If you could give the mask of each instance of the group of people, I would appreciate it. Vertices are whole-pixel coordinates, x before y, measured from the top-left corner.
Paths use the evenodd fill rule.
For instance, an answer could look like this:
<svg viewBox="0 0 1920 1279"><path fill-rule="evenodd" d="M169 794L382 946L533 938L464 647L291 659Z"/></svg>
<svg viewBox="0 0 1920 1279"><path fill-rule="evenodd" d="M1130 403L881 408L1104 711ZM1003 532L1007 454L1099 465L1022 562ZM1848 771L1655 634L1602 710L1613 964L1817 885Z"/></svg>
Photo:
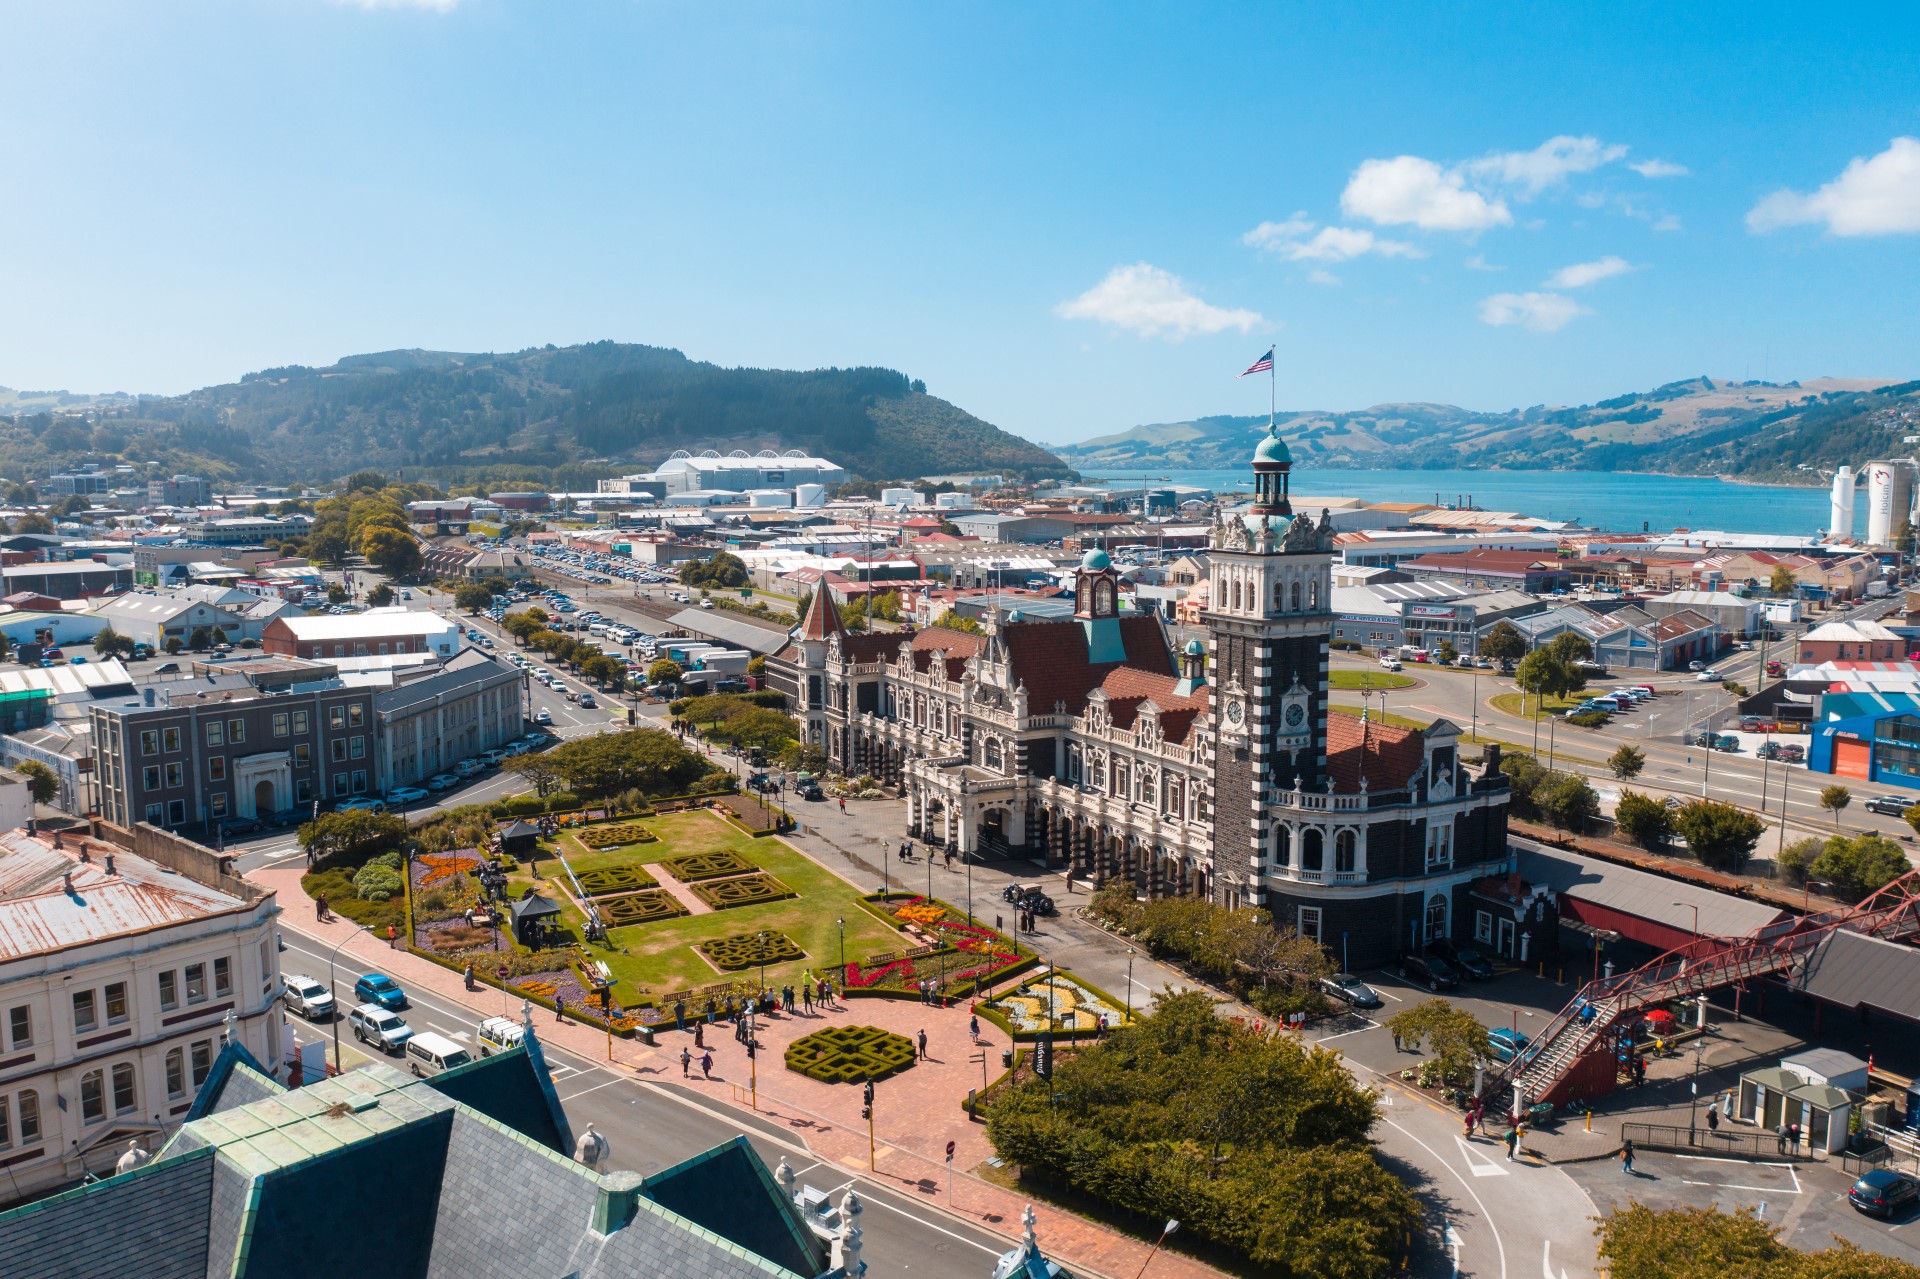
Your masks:
<svg viewBox="0 0 1920 1279"><path fill-rule="evenodd" d="M774 1016L783 1011L789 1014L804 1012L811 1015L816 1006L824 1008L837 1007L837 994L830 978L816 976L809 971L799 983L785 985L777 990L766 989L737 1001L731 993L723 997L707 996L703 1008L692 1013L692 1021L697 1034L702 1025L722 1020L738 1025L749 1015ZM684 1000L677 1000L673 1007L675 1029L684 1033L689 1027L689 1011Z"/></svg>

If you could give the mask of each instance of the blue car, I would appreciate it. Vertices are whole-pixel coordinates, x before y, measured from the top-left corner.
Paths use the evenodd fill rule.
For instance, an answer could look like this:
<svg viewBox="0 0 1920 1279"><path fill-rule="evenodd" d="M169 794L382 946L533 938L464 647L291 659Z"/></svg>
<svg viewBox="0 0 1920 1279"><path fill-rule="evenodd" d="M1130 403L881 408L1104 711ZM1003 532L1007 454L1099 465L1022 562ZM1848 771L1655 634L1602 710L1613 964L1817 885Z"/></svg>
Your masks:
<svg viewBox="0 0 1920 1279"><path fill-rule="evenodd" d="M1509 1027L1497 1027L1488 1031L1488 1042L1495 1060L1503 1063L1511 1061L1518 1055L1526 1053L1530 1043L1528 1036Z"/></svg>
<svg viewBox="0 0 1920 1279"><path fill-rule="evenodd" d="M386 1009L396 1011L408 1007L408 1001L401 986L388 976L376 973L363 975L356 983L354 989L355 998L363 1003L375 1003Z"/></svg>

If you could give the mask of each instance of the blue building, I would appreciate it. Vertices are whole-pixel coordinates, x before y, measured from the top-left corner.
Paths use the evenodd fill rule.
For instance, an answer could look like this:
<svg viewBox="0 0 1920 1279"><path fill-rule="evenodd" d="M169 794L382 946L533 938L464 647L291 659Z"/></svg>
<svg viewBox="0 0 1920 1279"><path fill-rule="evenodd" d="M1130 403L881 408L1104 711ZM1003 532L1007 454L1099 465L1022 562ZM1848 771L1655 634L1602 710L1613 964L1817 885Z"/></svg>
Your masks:
<svg viewBox="0 0 1920 1279"><path fill-rule="evenodd" d="M1813 725L1808 762L1810 770L1875 783L1920 789L1920 697L1901 693L1862 692L1827 694L1821 699L1820 720Z"/></svg>

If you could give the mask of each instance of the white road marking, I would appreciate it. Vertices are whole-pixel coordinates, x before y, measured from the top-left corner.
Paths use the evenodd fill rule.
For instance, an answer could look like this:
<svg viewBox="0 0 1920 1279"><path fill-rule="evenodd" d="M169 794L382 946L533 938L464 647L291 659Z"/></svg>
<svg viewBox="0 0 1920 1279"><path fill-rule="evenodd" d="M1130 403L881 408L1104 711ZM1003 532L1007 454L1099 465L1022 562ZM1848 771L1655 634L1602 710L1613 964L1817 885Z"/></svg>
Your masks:
<svg viewBox="0 0 1920 1279"><path fill-rule="evenodd" d="M1354 1029L1320 1037L1315 1040L1316 1043L1323 1043L1354 1034L1361 1033L1368 1029L1377 1028L1381 1024L1365 1018L1365 1025Z"/></svg>
<svg viewBox="0 0 1920 1279"><path fill-rule="evenodd" d="M1457 1170L1447 1163L1442 1156L1423 1140L1392 1120L1386 1120L1388 1124L1423 1148L1440 1165L1462 1182L1463 1189L1477 1206L1495 1242L1502 1279L1507 1275L1507 1267L1503 1242L1497 1228L1493 1223L1493 1216L1478 1195L1469 1179L1460 1176Z"/></svg>
<svg viewBox="0 0 1920 1279"><path fill-rule="evenodd" d="M607 1087L627 1081L617 1076L601 1083L560 1097L563 1103L570 1101Z"/></svg>
<svg viewBox="0 0 1920 1279"><path fill-rule="evenodd" d="M1466 1165L1475 1177L1502 1176L1510 1175L1510 1170L1501 1166L1499 1162L1472 1145L1463 1138L1456 1136L1455 1140L1462 1152Z"/></svg>
<svg viewBox="0 0 1920 1279"><path fill-rule="evenodd" d="M1543 1241L1543 1273L1544 1279L1556 1279L1551 1261L1551 1240L1547 1239ZM1559 1279L1566 1279L1566 1273L1563 1267L1556 1278Z"/></svg>

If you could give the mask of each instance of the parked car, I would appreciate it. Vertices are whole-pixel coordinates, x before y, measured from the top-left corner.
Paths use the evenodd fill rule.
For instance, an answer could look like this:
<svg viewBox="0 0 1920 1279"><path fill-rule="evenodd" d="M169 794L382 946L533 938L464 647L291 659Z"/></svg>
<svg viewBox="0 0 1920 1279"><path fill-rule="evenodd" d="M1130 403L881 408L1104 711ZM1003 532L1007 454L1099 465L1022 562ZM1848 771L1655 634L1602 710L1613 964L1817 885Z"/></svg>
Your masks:
<svg viewBox="0 0 1920 1279"><path fill-rule="evenodd" d="M1398 967L1399 977L1415 984L1425 985L1431 991L1459 986L1461 978L1460 972L1449 960L1428 950L1427 952L1412 952L1402 955Z"/></svg>
<svg viewBox="0 0 1920 1279"><path fill-rule="evenodd" d="M1510 1027L1495 1027L1488 1031L1488 1043L1493 1056L1499 1062L1508 1062L1526 1052L1531 1042L1527 1035Z"/></svg>
<svg viewBox="0 0 1920 1279"><path fill-rule="evenodd" d="M283 976L283 990L288 1007L311 1021L332 1021L336 1008L335 999L329 988L303 973Z"/></svg>
<svg viewBox="0 0 1920 1279"><path fill-rule="evenodd" d="M333 811L340 812L357 811L384 812L387 806L382 800L364 797L343 801L336 805Z"/></svg>
<svg viewBox="0 0 1920 1279"><path fill-rule="evenodd" d="M1920 797L1912 798L1894 795L1881 795L1868 800L1864 806L1868 811L1883 815L1900 816L1904 814L1906 809L1920 802Z"/></svg>
<svg viewBox="0 0 1920 1279"><path fill-rule="evenodd" d="M391 977L378 973L368 973L359 978L354 986L354 995L359 1000L393 1010L403 1009L409 1006L407 998L401 986Z"/></svg>
<svg viewBox="0 0 1920 1279"><path fill-rule="evenodd" d="M1336 973L1321 979L1321 987L1324 993L1354 1007L1370 1009L1383 1006L1383 999L1377 992L1352 974Z"/></svg>
<svg viewBox="0 0 1920 1279"><path fill-rule="evenodd" d="M1470 945L1457 945L1447 940L1433 943L1432 950L1458 967L1468 976L1476 980L1488 980L1494 975L1494 968L1488 956L1477 947Z"/></svg>
<svg viewBox="0 0 1920 1279"><path fill-rule="evenodd" d="M463 780L455 774L443 773L429 778L427 786L430 791L442 791L458 786Z"/></svg>
<svg viewBox="0 0 1920 1279"><path fill-rule="evenodd" d="M1779 753L1776 757L1783 762L1794 763L1803 762L1805 757L1805 748L1796 744L1779 745Z"/></svg>
<svg viewBox="0 0 1920 1279"><path fill-rule="evenodd" d="M1722 677L1715 667L1706 667L1696 671L1696 682L1718 682Z"/></svg>
<svg viewBox="0 0 1920 1279"><path fill-rule="evenodd" d="M428 798L428 790L417 787L399 787L388 791L385 796L385 800L389 805L400 804L409 804Z"/></svg>
<svg viewBox="0 0 1920 1279"><path fill-rule="evenodd" d="M1920 1182L1910 1175L1889 1169L1875 1169L1866 1173L1853 1183L1847 1193L1848 1202L1859 1211L1884 1218L1893 1218L1920 1200Z"/></svg>
<svg viewBox="0 0 1920 1279"><path fill-rule="evenodd" d="M1737 753L1742 749L1737 737L1727 734L1715 735L1712 745L1712 749L1729 753Z"/></svg>
<svg viewBox="0 0 1920 1279"><path fill-rule="evenodd" d="M396 1054L401 1052L413 1034L412 1028L391 1010L376 1003L366 1003L353 1008L348 1015L350 1029L356 1041L379 1048L383 1052Z"/></svg>

